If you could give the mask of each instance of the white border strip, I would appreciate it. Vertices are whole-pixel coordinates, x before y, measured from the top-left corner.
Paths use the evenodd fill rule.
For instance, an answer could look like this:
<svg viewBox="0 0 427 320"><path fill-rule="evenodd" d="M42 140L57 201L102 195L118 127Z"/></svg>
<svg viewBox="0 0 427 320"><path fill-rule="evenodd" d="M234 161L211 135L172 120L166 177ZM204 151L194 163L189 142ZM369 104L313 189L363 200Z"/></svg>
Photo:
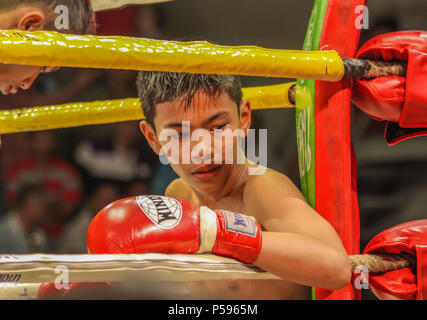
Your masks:
<svg viewBox="0 0 427 320"><path fill-rule="evenodd" d="M252 265L245 264L233 259L208 254L198 255L135 254L103 255L52 255L37 254L33 255L0 255L0 283L33 283L54 282L60 272L66 267L70 282L115 282L128 281L134 279L152 281L187 281L233 279L279 279L279 278Z"/></svg>
<svg viewBox="0 0 427 320"><path fill-rule="evenodd" d="M173 1L174 0L91 0L93 8L95 12L106 10L115 9L123 7L129 5L153 4L158 3Z"/></svg>

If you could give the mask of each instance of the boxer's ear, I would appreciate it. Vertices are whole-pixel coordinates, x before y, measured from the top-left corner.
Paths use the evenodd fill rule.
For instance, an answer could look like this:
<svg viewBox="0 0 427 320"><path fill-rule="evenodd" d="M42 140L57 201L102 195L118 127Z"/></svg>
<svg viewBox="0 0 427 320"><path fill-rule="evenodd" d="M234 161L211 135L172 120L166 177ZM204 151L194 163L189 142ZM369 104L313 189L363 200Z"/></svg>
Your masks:
<svg viewBox="0 0 427 320"><path fill-rule="evenodd" d="M45 26L45 20L46 18L43 12L39 11L33 11L25 13L18 21L17 29L27 31L32 31L43 30Z"/></svg>
<svg viewBox="0 0 427 320"><path fill-rule="evenodd" d="M142 133L145 137L148 143L153 150L156 154L159 154L161 147L157 138L157 136L153 127L146 120L142 120L140 123L140 129Z"/></svg>
<svg viewBox="0 0 427 320"><path fill-rule="evenodd" d="M250 129L251 125L251 107L249 101L246 100L242 102L240 106L240 129L242 129L245 134L245 137L247 134L247 130Z"/></svg>

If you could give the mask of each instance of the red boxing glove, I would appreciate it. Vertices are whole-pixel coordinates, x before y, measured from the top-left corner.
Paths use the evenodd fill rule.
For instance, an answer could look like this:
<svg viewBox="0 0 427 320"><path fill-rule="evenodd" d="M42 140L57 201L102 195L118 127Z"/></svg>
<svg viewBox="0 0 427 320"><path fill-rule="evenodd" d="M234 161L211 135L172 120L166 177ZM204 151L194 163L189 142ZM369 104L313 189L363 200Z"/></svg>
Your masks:
<svg viewBox="0 0 427 320"><path fill-rule="evenodd" d="M93 289L105 290L105 288L112 286L105 282L75 282L73 283L69 283L67 288L63 288L57 289L54 283L42 283L38 291L37 300L46 300L72 298L81 298L89 294L93 294Z"/></svg>
<svg viewBox="0 0 427 320"><path fill-rule="evenodd" d="M186 254L210 252L221 255L229 256L247 263L253 263L258 256L261 249L262 239L261 227L254 218L238 213L221 210L212 210L206 207L201 207L189 202L161 196L150 195L134 197L120 200L113 203L101 210L93 220L88 231L87 238L88 252L97 254L112 253L153 253Z"/></svg>
<svg viewBox="0 0 427 320"><path fill-rule="evenodd" d="M408 63L406 77L390 76L365 80L354 79L352 90L352 102L358 107L376 120L384 120L392 122L387 124L385 137L388 144L393 145L403 140L413 137L427 135L427 93L423 84L427 78L427 31L403 31L384 34L373 38L363 45L356 55L357 58L385 61L402 61Z"/></svg>
<svg viewBox="0 0 427 320"><path fill-rule="evenodd" d="M420 300L427 299L427 220L418 220L401 224L382 232L373 238L368 244L364 251L365 254L374 253L400 254L405 253L416 257L417 265L416 270L408 268L392 271L379 275L369 275L369 282L371 290L378 298L383 299Z"/></svg>

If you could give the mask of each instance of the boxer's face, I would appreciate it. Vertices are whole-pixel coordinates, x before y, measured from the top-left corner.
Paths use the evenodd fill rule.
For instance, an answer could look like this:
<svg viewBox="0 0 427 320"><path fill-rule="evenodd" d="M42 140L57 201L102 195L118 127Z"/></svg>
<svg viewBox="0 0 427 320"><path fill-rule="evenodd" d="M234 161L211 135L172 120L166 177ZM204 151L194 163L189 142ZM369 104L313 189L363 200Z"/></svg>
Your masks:
<svg viewBox="0 0 427 320"><path fill-rule="evenodd" d="M20 88L21 89L26 90L30 88L34 81L43 70L43 68L38 66L9 65L4 64L0 64L0 90L3 95L16 94Z"/></svg>
<svg viewBox="0 0 427 320"><path fill-rule="evenodd" d="M0 92L5 95L17 93L19 89L29 89L38 75L42 72L47 72L54 71L43 67L37 66L16 65L0 64ZM29 31L43 30L45 23L45 14L42 9L34 6L22 5L10 10L0 12L0 28L5 30L9 29Z"/></svg>
<svg viewBox="0 0 427 320"><path fill-rule="evenodd" d="M231 99L227 93L223 93L215 98L211 98L203 93L197 93L188 108L178 101L164 103L156 105L156 114L154 119L155 131L145 120L141 124L141 129L154 151L158 154L167 154L171 165L177 174L195 188L201 191L213 191L219 187L222 187L232 173L234 167L237 163L237 136L244 137L250 126L251 114L249 103L244 101L240 107L240 114L235 102ZM186 128L183 123L189 123Z"/></svg>

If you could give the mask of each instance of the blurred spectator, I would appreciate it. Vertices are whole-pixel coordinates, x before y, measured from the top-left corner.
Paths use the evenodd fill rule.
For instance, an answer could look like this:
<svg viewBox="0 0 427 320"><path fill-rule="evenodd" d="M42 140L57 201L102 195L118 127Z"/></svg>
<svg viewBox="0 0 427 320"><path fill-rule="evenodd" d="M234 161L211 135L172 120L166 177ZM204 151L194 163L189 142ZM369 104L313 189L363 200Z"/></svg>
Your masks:
<svg viewBox="0 0 427 320"><path fill-rule="evenodd" d="M86 236L88 228L92 220L99 211L107 205L114 201L119 200L121 197L119 189L114 183L106 182L100 182L94 189L94 191L89 195L88 199L83 207L75 217L67 224L59 242L57 250L58 253L67 254L87 253Z"/></svg>
<svg viewBox="0 0 427 320"><path fill-rule="evenodd" d="M144 6L137 6L135 25L136 23L137 36L140 37L155 39L161 39L163 36L163 31L165 22L164 18L164 14L160 6L150 5Z"/></svg>
<svg viewBox="0 0 427 320"><path fill-rule="evenodd" d="M128 6L124 8L113 10L103 11L96 13L97 27L97 34L105 36L121 36L142 37L160 39L162 36L164 25L164 16L161 7L153 5L142 5L140 6Z"/></svg>
<svg viewBox="0 0 427 320"><path fill-rule="evenodd" d="M126 185L137 179L142 180L146 180L151 178L153 174L153 167L154 157L152 152L146 145L146 150L141 150L141 144L142 138L137 122L127 122L125 123L115 124L113 134L100 138L87 140L80 143L75 150L75 160L82 168L88 176L87 183L89 187L92 180L97 179L105 179L114 181L122 186Z"/></svg>
<svg viewBox="0 0 427 320"><path fill-rule="evenodd" d="M46 193L40 186L24 186L19 190L15 204L14 209L8 212L0 221L0 253L5 254L26 254L42 252L47 252L47 242L46 235L41 227L48 217L47 215L48 209L48 198Z"/></svg>
<svg viewBox="0 0 427 320"><path fill-rule="evenodd" d="M1 155L2 181L6 180L5 174L7 173L9 169L15 165L19 159L26 158L31 156L31 151L30 134L26 133L17 134L1 135L1 146L0 153Z"/></svg>
<svg viewBox="0 0 427 320"><path fill-rule="evenodd" d="M136 196L143 195L151 194L151 190L149 181L145 180L136 180L131 183L130 183L125 192L124 197L132 197Z"/></svg>
<svg viewBox="0 0 427 320"><path fill-rule="evenodd" d="M137 75L137 71L119 70L105 70L105 85L109 93L110 99L123 99L137 96L135 81Z"/></svg>
<svg viewBox="0 0 427 320"><path fill-rule="evenodd" d="M74 165L61 157L56 152L58 136L52 131L35 132L30 135L30 139L31 155L18 160L16 164L10 167L6 173L6 201L9 206L13 205L17 198L17 194L24 185L33 184L40 185L47 193L49 204L49 220L45 227L48 235L54 238L60 234L62 230L63 224L75 211L78 207L82 197L81 182L79 174Z"/></svg>
<svg viewBox="0 0 427 320"><path fill-rule="evenodd" d="M97 30L97 34L103 36L136 36L136 27L135 23L136 17L137 7L133 6L128 6L120 9L109 10L98 12L96 14Z"/></svg>

